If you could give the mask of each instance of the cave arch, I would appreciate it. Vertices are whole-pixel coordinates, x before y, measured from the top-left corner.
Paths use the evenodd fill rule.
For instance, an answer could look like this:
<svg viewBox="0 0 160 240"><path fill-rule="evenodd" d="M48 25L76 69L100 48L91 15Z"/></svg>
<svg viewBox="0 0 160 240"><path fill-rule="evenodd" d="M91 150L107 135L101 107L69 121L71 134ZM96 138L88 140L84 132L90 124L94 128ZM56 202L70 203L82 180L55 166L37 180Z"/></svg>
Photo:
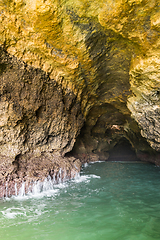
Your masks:
<svg viewBox="0 0 160 240"><path fill-rule="evenodd" d="M112 150L109 151L109 156L108 161L129 161L127 162L134 161L140 161L137 156L129 141L125 138L124 137L120 139L118 143L114 146Z"/></svg>

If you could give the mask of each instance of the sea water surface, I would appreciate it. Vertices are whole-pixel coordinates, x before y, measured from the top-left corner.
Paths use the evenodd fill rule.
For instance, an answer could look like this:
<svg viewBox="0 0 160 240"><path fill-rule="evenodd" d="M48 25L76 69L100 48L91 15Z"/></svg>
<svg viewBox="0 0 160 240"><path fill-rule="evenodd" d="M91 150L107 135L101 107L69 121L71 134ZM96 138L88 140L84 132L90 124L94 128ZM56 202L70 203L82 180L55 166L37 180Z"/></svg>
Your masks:
<svg viewBox="0 0 160 240"><path fill-rule="evenodd" d="M88 165L82 169L80 176L73 180L46 188L44 192L35 192L26 196L18 196L0 200L0 240L30 240L34 239L41 240L147 240L160 239L160 169L151 164L137 163L103 162Z"/></svg>

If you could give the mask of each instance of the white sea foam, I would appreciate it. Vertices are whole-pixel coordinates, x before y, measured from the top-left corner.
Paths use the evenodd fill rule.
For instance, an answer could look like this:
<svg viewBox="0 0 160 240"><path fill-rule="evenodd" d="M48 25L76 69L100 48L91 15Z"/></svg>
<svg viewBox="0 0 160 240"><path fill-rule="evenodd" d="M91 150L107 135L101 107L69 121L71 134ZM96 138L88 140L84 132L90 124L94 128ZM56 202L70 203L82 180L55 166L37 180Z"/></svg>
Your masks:
<svg viewBox="0 0 160 240"><path fill-rule="evenodd" d="M90 164L101 163L107 162L105 161L93 161L95 162L90 162Z"/></svg>
<svg viewBox="0 0 160 240"><path fill-rule="evenodd" d="M92 178L96 178L100 179L102 177L92 174L89 176Z"/></svg>
<svg viewBox="0 0 160 240"><path fill-rule="evenodd" d="M23 182L21 188L20 188L18 196L21 197L25 196L25 182Z"/></svg>
<svg viewBox="0 0 160 240"><path fill-rule="evenodd" d="M90 175L84 175L80 176L80 175L75 178L75 179L71 181L74 181L76 183L87 182L85 183L90 182L91 179L94 178L99 178L101 177L93 174Z"/></svg>
<svg viewBox="0 0 160 240"><path fill-rule="evenodd" d="M21 187L18 192L17 189L17 185L15 185L16 192L15 196L11 196L16 200L24 200L32 198L41 198L45 196L56 196L60 190L56 187L55 182L53 178L52 180L50 176L43 181L44 182L38 181L32 184L29 188L29 190L27 194L26 195L25 188L25 182L22 183ZM61 187L62 189L62 186L60 186L64 184L60 183L58 184L60 189ZM6 198L6 200L9 200L9 198Z"/></svg>
<svg viewBox="0 0 160 240"><path fill-rule="evenodd" d="M11 197L15 199L16 200L24 200L34 198L43 198L45 196L49 197L54 196L58 195L59 189L55 188L53 190L53 187L49 186L51 184L48 184L48 187L45 181L45 184L43 181L42 183L38 182L34 184L32 191L31 191L28 193L23 195L19 194L17 196L13 196Z"/></svg>
<svg viewBox="0 0 160 240"><path fill-rule="evenodd" d="M90 182L89 178L90 180L90 177L88 176L81 176L79 177L78 177L73 180L72 181L76 183L86 182Z"/></svg>
<svg viewBox="0 0 160 240"><path fill-rule="evenodd" d="M84 167L88 167L89 164L88 163L84 163L83 166Z"/></svg>
<svg viewBox="0 0 160 240"><path fill-rule="evenodd" d="M15 183L15 195L17 196L18 193L17 188L17 183Z"/></svg>
<svg viewBox="0 0 160 240"><path fill-rule="evenodd" d="M25 182L23 182L18 192L17 187L16 183L15 185L15 196L12 196L12 200L13 198L16 200L24 200L34 198L43 198L44 196L51 197L51 196L54 197L58 195L60 190L62 189L66 189L70 184L75 183L80 183L82 182L89 183L92 178L99 178L101 177L93 174L87 175L81 175L78 173L75 178L69 181L65 182L59 181L59 183L55 185L55 181L54 177L52 180L50 176L47 177L43 182L39 181L36 182L29 187L29 190L27 194L25 191ZM59 173L59 179L61 176L61 170ZM10 198L6 198L6 200L10 201Z"/></svg>
<svg viewBox="0 0 160 240"><path fill-rule="evenodd" d="M82 183L88 184L92 179L98 179L101 177L93 174L85 175L76 174L78 175L73 179L69 181L63 183L55 184L54 180L49 177L47 178L42 182L39 181L34 183L27 194L25 192L25 182L23 182L21 187L19 191L17 189L17 185L15 185L16 192L16 196L12 196L11 198L7 198L4 200L9 201L16 201L21 202L18 204L22 204L21 201L31 200L34 203L30 207L26 206L22 207L22 206L18 207L12 206L14 207L5 208L0 212L3 216L3 218L10 219L21 218L22 222L27 221L27 222L31 222L38 218L39 216L44 214L46 212L45 207L45 201L44 204L38 204L35 205L35 201L37 203L37 199L40 199L44 197L50 197L54 198L60 195L63 191L67 192L69 187L70 188L74 188L77 184ZM12 225L16 224L13 222L11 222Z"/></svg>
<svg viewBox="0 0 160 240"><path fill-rule="evenodd" d="M5 209L7 210L1 211L4 217L9 219L13 219L17 217L19 215L26 215L26 211L22 208L17 208L14 207L10 208Z"/></svg>
<svg viewBox="0 0 160 240"><path fill-rule="evenodd" d="M23 208L22 206L18 207L13 207L15 206L8 208L4 208L3 211L0 211L2 213L3 217L3 218L10 219L12 219L11 220L16 218L21 219L23 223L26 222L31 222L38 218L40 216L48 211L45 210L46 204L34 204L38 202L36 202L29 205L25 205ZM13 225L17 224L17 222L10 222L11 225ZM21 221L19 221L18 224L21 224ZM4 222L3 223L4 225Z"/></svg>

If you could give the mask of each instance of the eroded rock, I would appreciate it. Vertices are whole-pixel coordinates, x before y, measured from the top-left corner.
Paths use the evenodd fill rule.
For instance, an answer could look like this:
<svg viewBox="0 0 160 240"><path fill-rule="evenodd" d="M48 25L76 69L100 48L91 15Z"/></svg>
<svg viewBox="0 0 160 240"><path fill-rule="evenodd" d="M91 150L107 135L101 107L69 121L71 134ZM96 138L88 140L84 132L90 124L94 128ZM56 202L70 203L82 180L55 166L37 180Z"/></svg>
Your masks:
<svg viewBox="0 0 160 240"><path fill-rule="evenodd" d="M79 133L84 121L80 108L80 104L73 92L68 92L68 97L64 96L62 88L55 80L51 79L41 70L30 67L23 62L18 60L14 57L9 56L1 47L1 54L0 65L1 69L0 82L1 89L0 90L1 99L0 104L1 107L0 112L1 119L0 134L0 146L1 176L2 182L8 181L13 178L15 182L30 181L42 179L50 175L50 171L55 171L54 164L56 161L57 167L56 172L61 168L63 172L67 172L66 177L73 177L80 169L80 165L74 168L74 164L79 160L64 158L65 153L72 149L77 136ZM1 190L1 197L5 191Z"/></svg>
<svg viewBox="0 0 160 240"><path fill-rule="evenodd" d="M160 9L159 0L116 0L108 1L100 0L68 1L16 0L7 1L2 0L0 4L0 43L2 47L0 51L0 92L1 96L0 105L0 144L2 173L1 177L4 187L6 181L11 178L24 180L29 182L42 179L53 171L57 161L59 167L68 172L68 176L72 176L72 169L76 172L73 162L77 162L79 167L84 162L103 160L107 160L112 149L125 139L130 145L141 160L149 161L160 165L160 152L159 96L160 88L159 84L160 70L159 66L160 60ZM43 172L46 157L46 166ZM40 163L39 169L35 166ZM3 187L2 193L7 189Z"/></svg>

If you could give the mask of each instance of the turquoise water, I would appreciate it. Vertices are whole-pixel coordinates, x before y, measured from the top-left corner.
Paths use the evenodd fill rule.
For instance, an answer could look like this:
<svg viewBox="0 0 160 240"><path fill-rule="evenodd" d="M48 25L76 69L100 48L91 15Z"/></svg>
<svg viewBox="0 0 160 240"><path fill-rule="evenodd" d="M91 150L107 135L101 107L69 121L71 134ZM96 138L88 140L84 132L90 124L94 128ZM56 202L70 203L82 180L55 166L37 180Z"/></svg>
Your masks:
<svg viewBox="0 0 160 240"><path fill-rule="evenodd" d="M100 163L91 164L82 169L80 176L76 179L56 186L50 190L40 193L36 193L26 196L19 196L6 199L0 200L0 240L30 240L34 239L41 240L145 240L160 239L160 168L150 164L136 163L122 163L104 162Z"/></svg>

